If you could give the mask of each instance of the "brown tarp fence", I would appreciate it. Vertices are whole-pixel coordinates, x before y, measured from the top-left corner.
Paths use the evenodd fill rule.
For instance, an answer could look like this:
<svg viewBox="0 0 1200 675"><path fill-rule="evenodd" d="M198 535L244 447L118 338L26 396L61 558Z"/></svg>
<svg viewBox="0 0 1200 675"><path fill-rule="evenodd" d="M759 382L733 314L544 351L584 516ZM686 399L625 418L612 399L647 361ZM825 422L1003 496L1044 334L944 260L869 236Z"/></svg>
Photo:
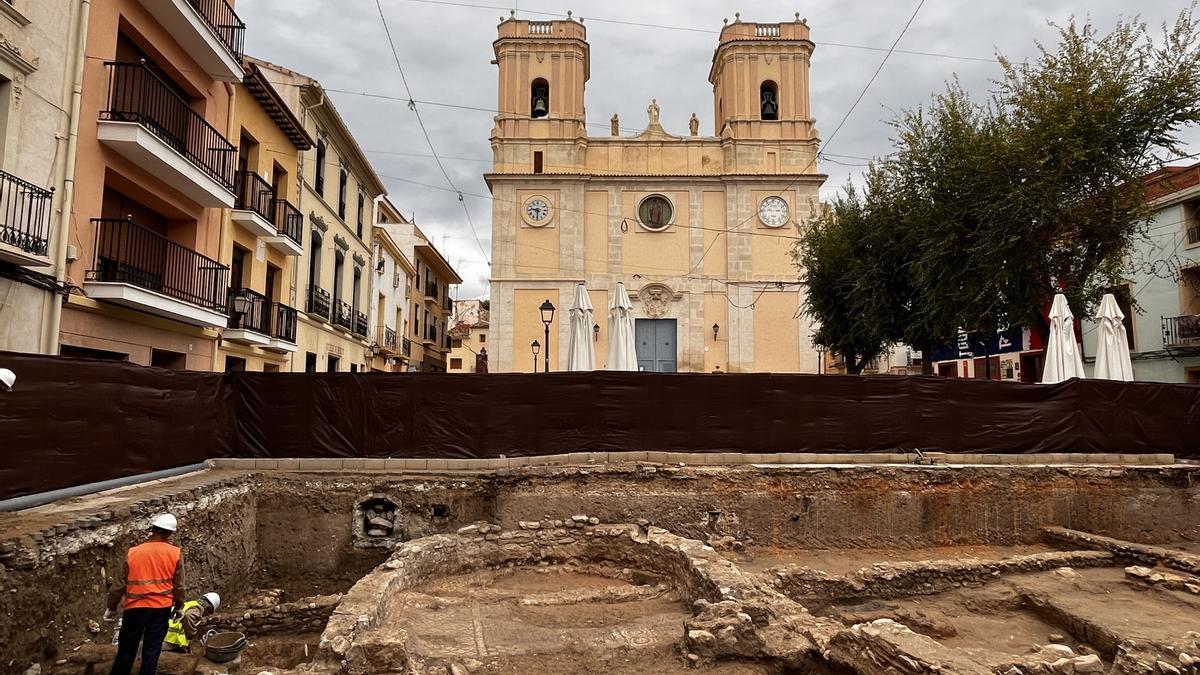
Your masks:
<svg viewBox="0 0 1200 675"><path fill-rule="evenodd" d="M748 453L930 451L1008 453L1054 452L1169 453L1200 460L1200 386L1086 381L1036 385L932 377L733 374L560 373L471 375L242 373L232 374L181 372L91 360L0 354L0 365L18 373L17 391L0 394L0 499L177 466L217 457L364 457L469 458L603 451L742 452Z"/></svg>

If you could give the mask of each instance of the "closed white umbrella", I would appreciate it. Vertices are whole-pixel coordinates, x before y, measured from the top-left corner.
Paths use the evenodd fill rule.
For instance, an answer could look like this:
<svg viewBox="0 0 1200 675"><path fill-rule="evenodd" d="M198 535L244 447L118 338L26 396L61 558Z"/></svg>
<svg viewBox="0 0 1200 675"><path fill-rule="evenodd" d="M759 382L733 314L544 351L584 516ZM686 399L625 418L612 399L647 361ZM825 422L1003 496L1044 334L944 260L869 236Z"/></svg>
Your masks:
<svg viewBox="0 0 1200 675"><path fill-rule="evenodd" d="M608 353L606 369L614 371L638 371L635 343L634 330L633 306L623 283L618 282L616 291L613 295L609 308L608 323Z"/></svg>
<svg viewBox="0 0 1200 675"><path fill-rule="evenodd" d="M1098 346L1095 367L1095 378L1100 379L1109 379L1123 381L1130 381L1134 379L1127 334L1123 321L1125 317L1118 304L1114 295L1110 293L1103 296L1096 319L1098 336Z"/></svg>
<svg viewBox="0 0 1200 675"><path fill-rule="evenodd" d="M595 351L592 327L594 323L594 311L585 285L581 283L576 286L572 305L569 310L569 348L567 364L567 371L588 371L595 370Z"/></svg>
<svg viewBox="0 0 1200 675"><path fill-rule="evenodd" d="M1073 378L1085 378L1081 350L1075 339L1074 328L1074 318L1064 295L1060 293L1055 295L1049 317L1050 321L1050 334L1046 352L1046 362L1041 382L1047 384L1057 383Z"/></svg>

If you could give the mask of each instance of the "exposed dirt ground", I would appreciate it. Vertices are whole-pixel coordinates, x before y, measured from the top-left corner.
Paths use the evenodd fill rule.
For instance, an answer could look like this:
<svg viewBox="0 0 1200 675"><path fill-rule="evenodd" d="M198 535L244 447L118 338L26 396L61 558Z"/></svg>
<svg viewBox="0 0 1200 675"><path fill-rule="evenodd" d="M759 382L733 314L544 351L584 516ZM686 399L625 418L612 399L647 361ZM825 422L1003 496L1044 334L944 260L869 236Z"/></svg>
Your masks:
<svg viewBox="0 0 1200 675"><path fill-rule="evenodd" d="M751 572L761 572L770 568L788 565L800 565L834 574L846 574L877 563L886 562L947 560L973 557L987 560L1056 550L1048 546L1030 543L1030 545L996 546L985 545L932 547L908 549L881 548L803 550L774 547L750 547L742 552L729 552L724 556L734 562L743 570Z"/></svg>
<svg viewBox="0 0 1200 675"><path fill-rule="evenodd" d="M383 631L407 630L410 655L427 662L476 662L480 672L511 675L535 672L595 674L628 673L695 673L677 647L689 609L666 587L636 586L624 580L554 566L487 571L437 580L399 595L384 623ZM735 675L757 675L776 672L759 664L729 663L701 671Z"/></svg>

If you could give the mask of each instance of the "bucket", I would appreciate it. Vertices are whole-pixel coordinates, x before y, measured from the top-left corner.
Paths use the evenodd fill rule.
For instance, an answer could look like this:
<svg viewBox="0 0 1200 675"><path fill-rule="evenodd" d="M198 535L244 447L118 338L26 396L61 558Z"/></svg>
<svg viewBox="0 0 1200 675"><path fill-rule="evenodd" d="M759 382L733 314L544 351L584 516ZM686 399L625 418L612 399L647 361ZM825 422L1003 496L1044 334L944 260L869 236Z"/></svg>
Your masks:
<svg viewBox="0 0 1200 675"><path fill-rule="evenodd" d="M229 631L223 632L211 631L204 636L201 642L205 649L205 655L208 660L217 663L226 663L234 660L247 645L247 639L243 633Z"/></svg>

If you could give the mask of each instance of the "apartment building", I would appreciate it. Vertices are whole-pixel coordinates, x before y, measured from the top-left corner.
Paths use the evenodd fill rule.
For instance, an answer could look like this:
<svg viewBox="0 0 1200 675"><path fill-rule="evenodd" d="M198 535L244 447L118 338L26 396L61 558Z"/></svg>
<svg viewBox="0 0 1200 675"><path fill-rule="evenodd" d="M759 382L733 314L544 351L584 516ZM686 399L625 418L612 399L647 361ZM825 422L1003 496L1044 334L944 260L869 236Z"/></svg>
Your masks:
<svg viewBox="0 0 1200 675"><path fill-rule="evenodd" d="M234 207L238 150L225 134L231 123L231 96L244 75L241 59L245 27L229 2L205 3L112 0L91 3L83 71L66 280L77 287L61 310L61 354L124 360L144 365L205 370L213 369L217 338L228 323L229 265L220 263L223 210Z"/></svg>
<svg viewBox="0 0 1200 675"><path fill-rule="evenodd" d="M319 82L295 71L257 59L248 59L249 64L262 68L315 143L311 149L301 153L297 205L303 217L303 249L296 276L299 314L296 339L297 351L292 360L292 371L357 372L366 370L374 358L370 320L371 262L375 200L387 192L346 124Z"/></svg>
<svg viewBox="0 0 1200 675"><path fill-rule="evenodd" d="M0 147L0 350L53 354L58 352L57 332L67 239L62 228L70 220L64 217L63 206L74 167L68 160L68 140L75 131L72 100L75 83L82 75L84 41L86 37L87 11L81 1L0 0Z"/></svg>
<svg viewBox="0 0 1200 675"><path fill-rule="evenodd" d="M1166 167L1145 177L1147 195L1154 212L1125 262L1125 289L1115 289L1124 314L1135 380L1200 384L1200 163L1187 166ZM1094 322L1086 320L1081 323L1084 357L1089 370L1094 366L1098 333ZM1122 300L1131 297L1137 308Z"/></svg>
<svg viewBox="0 0 1200 675"><path fill-rule="evenodd" d="M404 220L398 209L385 197L377 201L377 221L374 226L375 254L373 258L371 322L374 327L373 344L374 355L370 370L384 372L408 372L413 369L412 356L412 340L408 333L409 311L416 271L413 264L387 231L385 226L390 223L399 223Z"/></svg>
<svg viewBox="0 0 1200 675"><path fill-rule="evenodd" d="M446 372L448 368L447 356L451 347L448 331L453 308L450 286L462 284L462 279L426 235L416 224L402 218L400 223L380 223L405 254L412 260L414 268L412 296L409 302L410 307L408 336L413 341L411 363L413 369L422 372Z"/></svg>
<svg viewBox="0 0 1200 675"><path fill-rule="evenodd" d="M223 221L220 262L230 268L230 288L228 304L229 325L222 333L216 368L228 371L291 371L291 357L297 350L297 261L303 254L304 217L297 207L300 153L312 149L314 141L258 64L246 63L243 81L233 89L233 119L228 136L237 140L237 171L235 175L235 204Z"/></svg>
<svg viewBox="0 0 1200 675"><path fill-rule="evenodd" d="M451 322L452 326L450 330L451 348L448 364L448 373L464 373L487 372L487 352L489 321L489 310L486 301L478 299L469 299L454 301L454 312Z"/></svg>

